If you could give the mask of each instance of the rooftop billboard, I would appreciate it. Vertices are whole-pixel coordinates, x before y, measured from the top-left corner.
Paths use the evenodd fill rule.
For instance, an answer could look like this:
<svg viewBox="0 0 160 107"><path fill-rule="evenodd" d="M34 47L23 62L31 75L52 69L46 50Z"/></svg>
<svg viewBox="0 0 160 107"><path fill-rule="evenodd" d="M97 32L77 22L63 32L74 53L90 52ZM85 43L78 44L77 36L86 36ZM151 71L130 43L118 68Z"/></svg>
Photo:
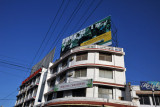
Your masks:
<svg viewBox="0 0 160 107"><path fill-rule="evenodd" d="M144 81L140 83L140 89L143 90L153 90L154 89L156 91L160 90L160 82L154 81L147 81L149 82Z"/></svg>
<svg viewBox="0 0 160 107"><path fill-rule="evenodd" d="M61 51L61 55L65 53L67 51L75 47L80 46L95 44L100 45L104 45L108 46L112 44L111 29L111 17L109 16L93 24L88 27L83 29L72 35L63 39L62 44Z"/></svg>

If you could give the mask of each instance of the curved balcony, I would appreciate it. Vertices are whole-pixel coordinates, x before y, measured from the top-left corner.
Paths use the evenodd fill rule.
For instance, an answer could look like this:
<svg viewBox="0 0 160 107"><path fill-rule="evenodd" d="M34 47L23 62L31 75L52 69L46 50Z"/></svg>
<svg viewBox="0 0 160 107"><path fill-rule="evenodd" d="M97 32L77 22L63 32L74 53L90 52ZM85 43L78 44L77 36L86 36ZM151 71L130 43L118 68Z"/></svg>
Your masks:
<svg viewBox="0 0 160 107"><path fill-rule="evenodd" d="M54 105L59 106L63 106L68 105L73 106L74 104L74 106L78 105L84 107L89 106L93 106L91 107L96 106L104 106L102 105L107 106L114 106L123 107L121 106L130 107L136 107L137 105L132 102L126 101L117 100L109 99L97 98L81 97L73 97L69 98L70 97L66 98L60 98L51 100L43 104L43 105L48 107L49 106L56 106Z"/></svg>
<svg viewBox="0 0 160 107"><path fill-rule="evenodd" d="M54 65L50 67L52 68L51 69L54 67L60 62L64 59L72 54L84 51L100 51L112 53L123 55L126 53L123 52L123 48L111 47L107 46L95 45L88 45L86 46L82 46L76 47L66 52L67 53L62 56L62 58L61 56L59 60L55 61Z"/></svg>

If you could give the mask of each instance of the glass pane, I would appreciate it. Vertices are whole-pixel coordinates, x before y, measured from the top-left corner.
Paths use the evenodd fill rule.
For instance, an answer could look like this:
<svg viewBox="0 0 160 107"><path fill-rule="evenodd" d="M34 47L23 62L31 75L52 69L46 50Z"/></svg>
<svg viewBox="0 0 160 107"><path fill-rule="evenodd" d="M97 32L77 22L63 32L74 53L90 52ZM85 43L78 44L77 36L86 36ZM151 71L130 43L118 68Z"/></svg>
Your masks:
<svg viewBox="0 0 160 107"><path fill-rule="evenodd" d="M106 89L102 89L102 94L106 94Z"/></svg>
<svg viewBox="0 0 160 107"><path fill-rule="evenodd" d="M82 55L82 60L87 60L87 54L83 54L85 55Z"/></svg>
<svg viewBox="0 0 160 107"><path fill-rule="evenodd" d="M106 61L110 61L111 63L112 59L112 55L110 54L106 54Z"/></svg>
<svg viewBox="0 0 160 107"><path fill-rule="evenodd" d="M103 98L105 98L109 99L109 95L105 94L103 94Z"/></svg>
<svg viewBox="0 0 160 107"><path fill-rule="evenodd" d="M81 72L81 77L86 77L86 69L82 69Z"/></svg>
<svg viewBox="0 0 160 107"><path fill-rule="evenodd" d="M80 56L76 56L76 61L80 61L81 59L81 57Z"/></svg>
<svg viewBox="0 0 160 107"><path fill-rule="evenodd" d="M113 78L113 74L112 76L113 72L111 71L106 70L105 75L106 78L108 78L112 79Z"/></svg>
<svg viewBox="0 0 160 107"><path fill-rule="evenodd" d="M144 102L145 103L143 104L150 105L150 103L149 96L143 96Z"/></svg>
<svg viewBox="0 0 160 107"><path fill-rule="evenodd" d="M99 73L99 77L104 77L105 73L104 75L104 70L101 70L100 68Z"/></svg>
<svg viewBox="0 0 160 107"><path fill-rule="evenodd" d="M80 72L81 71L77 70L75 72L75 77L80 77Z"/></svg>
<svg viewBox="0 0 160 107"><path fill-rule="evenodd" d="M139 97L140 104L143 104L143 98L144 97L140 96Z"/></svg>
<svg viewBox="0 0 160 107"><path fill-rule="evenodd" d="M109 99L112 99L113 98L112 94L109 94Z"/></svg>
<svg viewBox="0 0 160 107"><path fill-rule="evenodd" d="M103 55L99 55L99 60L105 60L105 56Z"/></svg>
<svg viewBox="0 0 160 107"><path fill-rule="evenodd" d="M98 88L98 93L101 94L102 92L102 88Z"/></svg>

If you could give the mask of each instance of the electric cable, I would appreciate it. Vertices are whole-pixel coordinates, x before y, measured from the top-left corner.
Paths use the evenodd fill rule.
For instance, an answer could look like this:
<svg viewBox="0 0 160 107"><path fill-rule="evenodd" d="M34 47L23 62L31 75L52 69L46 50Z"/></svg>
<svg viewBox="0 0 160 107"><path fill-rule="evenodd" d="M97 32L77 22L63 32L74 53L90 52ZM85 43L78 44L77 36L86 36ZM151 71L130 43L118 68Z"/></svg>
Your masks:
<svg viewBox="0 0 160 107"><path fill-rule="evenodd" d="M104 0L102 0L98 2L96 6L93 10L88 16L84 22L83 22L79 28L80 29L86 22L88 20L98 7L103 1ZM59 39L58 40L59 42ZM58 49L58 48L57 47L57 49ZM56 56L55 55L55 57L56 57Z"/></svg>
<svg viewBox="0 0 160 107"><path fill-rule="evenodd" d="M4 71L0 71L0 72L10 74L12 76L19 77L17 78L22 78L22 76L18 75L8 72Z"/></svg>
<svg viewBox="0 0 160 107"><path fill-rule="evenodd" d="M2 61L0 61L0 63L6 64L9 65L18 67L31 70L32 68L25 67L20 65L15 64Z"/></svg>
<svg viewBox="0 0 160 107"><path fill-rule="evenodd" d="M15 99L0 99L1 100L17 100Z"/></svg>
<svg viewBox="0 0 160 107"><path fill-rule="evenodd" d="M104 0L100 0L97 4L95 8L93 10L88 16L86 19L77 30L77 31L80 30L80 29L88 20L98 7L103 1Z"/></svg>
<svg viewBox="0 0 160 107"><path fill-rule="evenodd" d="M50 26L49 27L48 31L47 32L40 45L40 46L37 51L32 61L31 62L30 66L28 67L32 67L32 63L33 65L35 58L36 60L36 57L38 54L43 44L47 37L50 30L51 29L54 22L60 10L64 3L64 0L63 0L54 18ZM26 73L26 75L27 75L27 74ZM24 78L25 78L25 77L24 76Z"/></svg>
<svg viewBox="0 0 160 107"><path fill-rule="evenodd" d="M0 56L1 56L12 59L17 61L17 60L22 62L25 63L23 62L28 62L29 64L29 61L24 60L15 58L13 57L8 56L0 54Z"/></svg>
<svg viewBox="0 0 160 107"><path fill-rule="evenodd" d="M48 44L51 39L53 33L57 27L57 26L59 23L64 13L68 7L69 3L70 0L68 0L68 1L62 12L62 13L59 19L54 27L52 32L47 41L44 47L39 56L38 60L39 60L41 56L45 49L45 48Z"/></svg>
<svg viewBox="0 0 160 107"><path fill-rule="evenodd" d="M75 12L78 10L76 9L80 10L78 9L80 8L82 4L81 5L82 0L79 0L81 1L77 4L76 8L77 7L79 8L77 8L73 11L71 15L65 24L62 29L64 35L64 31L67 29L65 29L68 23L70 24ZM63 34L60 33L62 33L61 31L58 35L58 39L56 39L56 41L52 43L52 44L49 50L50 51L53 46L54 48L55 43L56 45L58 40L59 42L59 39L63 36L59 36ZM76 13L76 14L77 14L78 13ZM68 27L67 26L67 28L68 28Z"/></svg>
<svg viewBox="0 0 160 107"><path fill-rule="evenodd" d="M12 95L19 90L17 90L16 88L16 90L10 93L6 96L0 99L5 99ZM2 103L5 101L3 100L4 101L0 103Z"/></svg>
<svg viewBox="0 0 160 107"><path fill-rule="evenodd" d="M75 29L77 25L78 27L78 25L86 14L88 12L95 1L96 0L92 0L92 1L84 12L81 17L79 21L77 21L77 22L69 34L71 35L71 34Z"/></svg>
<svg viewBox="0 0 160 107"><path fill-rule="evenodd" d="M70 18L67 22L64 27L64 28L67 27L66 29L62 30L63 31L62 34L61 33L60 33L57 39L56 42L53 43L58 44L59 40L63 37L64 34L68 27L66 25L70 25L71 22L74 17L78 12L82 6L82 5L84 2L85 1L81 1L77 4L79 5L75 7L79 7L75 9L75 12L74 10ZM57 52L56 50L57 53L55 53L55 59L57 56L56 54L58 54L58 50ZM61 37L60 35L61 34L62 35ZM53 45L54 44L50 45L53 46ZM75 13L75 14L74 15L74 13ZM70 24L68 24L68 23L69 23ZM60 46L60 45L59 44L59 46ZM50 47L50 49L51 49L51 48ZM58 49L59 49L59 48L58 47Z"/></svg>
<svg viewBox="0 0 160 107"><path fill-rule="evenodd" d="M56 14L56 15L53 20L46 34L41 43L39 48L38 49L38 50L35 55L30 65L30 67L31 67L34 61L40 50L44 42L47 37L50 30L51 29L54 22L62 6L64 2L64 0L63 0Z"/></svg>
<svg viewBox="0 0 160 107"><path fill-rule="evenodd" d="M12 63L23 66L27 66L26 65L15 62L10 61L2 59L0 59L0 61L9 62L7 63Z"/></svg>

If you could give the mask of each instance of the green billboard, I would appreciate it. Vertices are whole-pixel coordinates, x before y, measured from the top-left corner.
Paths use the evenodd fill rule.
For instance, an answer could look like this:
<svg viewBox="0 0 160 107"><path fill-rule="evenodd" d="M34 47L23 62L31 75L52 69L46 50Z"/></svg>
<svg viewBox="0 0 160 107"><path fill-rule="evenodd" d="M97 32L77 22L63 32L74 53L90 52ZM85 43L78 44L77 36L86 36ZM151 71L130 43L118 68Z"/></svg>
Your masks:
<svg viewBox="0 0 160 107"><path fill-rule="evenodd" d="M62 44L61 51L61 55L62 55L69 50L75 47L80 46L95 44L100 45L104 45L108 46L112 44L111 29L111 17L109 16L93 24L88 27L83 29L72 35L63 39Z"/></svg>

